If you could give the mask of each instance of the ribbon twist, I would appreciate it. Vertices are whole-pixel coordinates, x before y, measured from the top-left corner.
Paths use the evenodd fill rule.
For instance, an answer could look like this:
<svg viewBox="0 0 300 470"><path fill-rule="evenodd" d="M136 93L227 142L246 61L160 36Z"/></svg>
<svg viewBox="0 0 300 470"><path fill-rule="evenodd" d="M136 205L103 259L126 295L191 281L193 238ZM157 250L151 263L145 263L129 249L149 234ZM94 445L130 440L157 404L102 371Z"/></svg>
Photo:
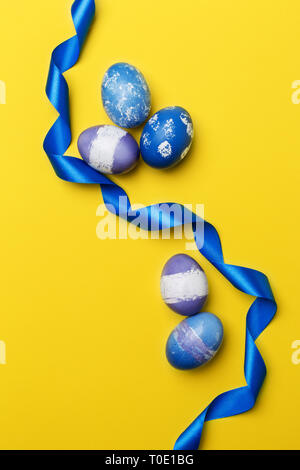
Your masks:
<svg viewBox="0 0 300 470"><path fill-rule="evenodd" d="M272 319L276 312L276 305L268 279L263 273L249 268L225 264L220 239L215 228L204 220L204 243L195 227L200 219L192 213L193 232L197 246L202 255L214 265L236 288L245 293L256 297L248 312L246 322L246 336L244 370L247 385L226 392L216 397L178 438L174 446L174 450L195 450L199 447L203 426L205 421L236 415L251 409L255 403L266 374L266 368L255 341ZM94 0L77 0L73 3L71 11L76 34L55 48L52 54L46 90L47 95L51 103L58 112L59 116L49 131L44 141L44 149L52 165L57 176L65 181L89 184L99 184L101 189L104 202L109 210L113 207L115 213L133 223L137 213L131 210L131 206L128 196L124 190L105 176L90 168L83 160L64 155L71 142L71 138L68 84L63 76L64 72L71 68L77 61L95 13L95 5ZM182 224L182 220L163 216L158 204L143 208L139 212L144 215L145 220L155 221L159 229L170 228ZM121 210L119 206L120 196L125 202ZM151 231L151 224L141 227ZM170 207L174 203L166 203L166 207Z"/></svg>

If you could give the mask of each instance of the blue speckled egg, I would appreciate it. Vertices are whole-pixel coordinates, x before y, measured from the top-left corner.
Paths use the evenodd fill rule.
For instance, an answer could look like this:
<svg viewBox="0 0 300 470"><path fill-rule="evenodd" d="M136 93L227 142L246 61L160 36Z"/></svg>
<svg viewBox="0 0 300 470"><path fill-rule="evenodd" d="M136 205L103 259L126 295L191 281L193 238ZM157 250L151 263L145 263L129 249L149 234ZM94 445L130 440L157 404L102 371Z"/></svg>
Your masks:
<svg viewBox="0 0 300 470"><path fill-rule="evenodd" d="M189 150L193 139L193 125L192 120L188 112L181 107L175 106L165 108L159 111L151 117L144 127L141 137L140 142L141 155L145 162L149 165L156 168L167 168L173 166L181 161L185 157Z"/></svg>
<svg viewBox="0 0 300 470"><path fill-rule="evenodd" d="M221 322L218 317L210 313L199 313L184 320L174 329L168 339L166 347L166 353L168 361L174 368L185 370L195 368L208 362L215 356L221 345L223 337L223 327Z"/></svg>
<svg viewBox="0 0 300 470"><path fill-rule="evenodd" d="M191 257L185 254L177 254L168 260L163 269L160 281L161 294L164 301L175 312L185 316L193 315L200 312L208 296L208 284L206 276L200 265Z"/></svg>
<svg viewBox="0 0 300 470"><path fill-rule="evenodd" d="M89 128L82 132L78 140L78 148L82 157L87 164L98 171L105 174L120 174L128 172L136 166L139 158L139 148L137 143L133 137L127 132L120 128L112 125L103 125Z"/></svg>
<svg viewBox="0 0 300 470"><path fill-rule="evenodd" d="M102 99L105 110L111 120L116 124L125 128L133 128L142 124L149 116L151 105L151 97L149 88L145 79L140 71L132 65L123 62L112 65L105 74L102 83Z"/></svg>

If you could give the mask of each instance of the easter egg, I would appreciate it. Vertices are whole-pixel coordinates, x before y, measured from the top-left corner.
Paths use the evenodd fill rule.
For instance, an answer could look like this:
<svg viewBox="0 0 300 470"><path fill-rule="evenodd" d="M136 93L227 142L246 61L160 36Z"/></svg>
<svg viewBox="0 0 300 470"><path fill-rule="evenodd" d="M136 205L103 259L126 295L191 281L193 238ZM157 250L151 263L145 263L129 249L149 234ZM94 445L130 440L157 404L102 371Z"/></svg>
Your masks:
<svg viewBox="0 0 300 470"><path fill-rule="evenodd" d="M186 316L193 315L201 310L208 296L208 284L206 276L203 270L197 262L191 257L185 254L177 254L169 259L165 265L162 272L160 283L161 294L164 301L171 309L180 314Z"/></svg>
<svg viewBox="0 0 300 470"><path fill-rule="evenodd" d="M221 345L223 337L223 327L219 318L211 313L200 313L187 318L180 322L170 335L167 342L166 349L167 358L170 364L175 368L184 370L188 369L192 369L208 362L215 356Z"/></svg>
<svg viewBox="0 0 300 470"><path fill-rule="evenodd" d="M102 125L89 128L82 132L78 140L78 148L82 157L87 164L98 171L105 174L120 174L128 172L136 166L139 158L139 148L137 142L129 133L118 127L110 125Z"/></svg>
<svg viewBox="0 0 300 470"><path fill-rule="evenodd" d="M149 165L156 168L167 168L173 166L181 161L185 157L189 150L192 143L193 135L193 125L192 120L188 112L181 107L174 106L165 108L159 111L151 117L144 127L141 137L140 142L141 155L145 162Z"/></svg>
<svg viewBox="0 0 300 470"><path fill-rule="evenodd" d="M140 125L148 118L151 106L151 98L149 88L145 79L141 72L132 65L125 63L116 63L109 68L105 74L102 83L102 99L104 108L110 119L116 124L125 128L132 128Z"/></svg>

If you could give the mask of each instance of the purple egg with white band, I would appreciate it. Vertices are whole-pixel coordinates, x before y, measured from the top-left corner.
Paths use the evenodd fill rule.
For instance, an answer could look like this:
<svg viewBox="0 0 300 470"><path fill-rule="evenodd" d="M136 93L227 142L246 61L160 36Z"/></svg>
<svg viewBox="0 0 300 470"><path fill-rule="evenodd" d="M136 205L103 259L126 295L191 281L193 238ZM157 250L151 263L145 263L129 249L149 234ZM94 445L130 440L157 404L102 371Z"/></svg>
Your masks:
<svg viewBox="0 0 300 470"><path fill-rule="evenodd" d="M139 159L139 147L132 135L117 126L109 125L102 125L89 128L82 132L78 140L78 149L84 161L90 166L101 173L108 174L121 174L126 173L133 169L137 164Z"/></svg>
<svg viewBox="0 0 300 470"><path fill-rule="evenodd" d="M160 282L161 295L165 303L174 311L182 315L189 316L200 312L206 301L208 294L208 284L206 276L200 265L191 257L185 254L177 254L168 260L163 269Z"/></svg>

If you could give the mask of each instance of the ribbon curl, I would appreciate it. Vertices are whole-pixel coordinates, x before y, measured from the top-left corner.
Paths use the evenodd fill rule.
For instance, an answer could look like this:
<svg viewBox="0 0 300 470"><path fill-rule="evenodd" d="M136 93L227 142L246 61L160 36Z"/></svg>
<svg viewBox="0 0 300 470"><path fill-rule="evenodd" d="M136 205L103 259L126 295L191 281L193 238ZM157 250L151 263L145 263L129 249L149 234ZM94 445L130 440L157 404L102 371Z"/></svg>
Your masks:
<svg viewBox="0 0 300 470"><path fill-rule="evenodd" d="M251 409L255 403L266 374L266 368L262 357L255 343L257 338L267 326L275 314L277 308L268 279L263 273L252 269L225 263L219 236L215 228L204 220L204 244L196 228L199 217L192 213L192 223L195 242L202 255L216 267L236 288L245 293L256 297L248 312L246 320L246 340L245 349L244 372L247 385L226 392L216 397L178 438L174 446L174 450L197 450L200 443L203 426L205 421L236 415ZM65 181L89 184L99 184L101 189L104 202L109 210L113 207L115 213L133 223L137 213L131 210L131 206L128 196L123 189L108 178L89 167L83 160L64 155L72 140L70 125L69 96L68 84L62 74L75 65L79 58L81 50L95 14L95 5L94 0L75 0L72 6L71 12L76 34L55 48L52 54L46 90L50 102L58 112L59 116L49 131L44 141L44 149L52 165L57 176ZM182 220L177 220L175 216L171 219L162 215L158 205L144 207L139 212L144 215L143 219L157 222L159 229L170 228L182 224ZM119 206L120 195L125 202L121 210ZM151 225L146 224L145 229L151 230ZM174 203L166 203L166 207L170 207Z"/></svg>

